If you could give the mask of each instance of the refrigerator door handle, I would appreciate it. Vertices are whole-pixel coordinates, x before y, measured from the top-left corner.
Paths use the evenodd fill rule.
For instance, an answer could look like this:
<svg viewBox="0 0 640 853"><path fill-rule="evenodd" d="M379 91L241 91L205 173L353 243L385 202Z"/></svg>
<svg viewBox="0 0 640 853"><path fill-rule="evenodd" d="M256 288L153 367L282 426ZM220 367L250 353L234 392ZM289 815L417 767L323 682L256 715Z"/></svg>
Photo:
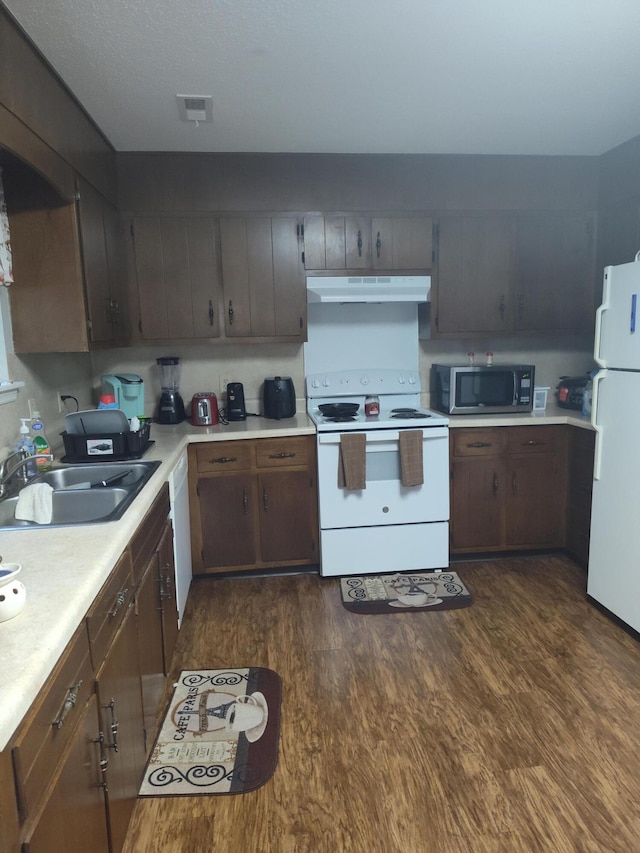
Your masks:
<svg viewBox="0 0 640 853"><path fill-rule="evenodd" d="M604 271L602 304L597 308L595 326L594 349L594 358L598 365L602 367L607 366L600 353L602 326L604 315L610 306L610 294L609 271L610 267L606 267Z"/></svg>
<svg viewBox="0 0 640 853"><path fill-rule="evenodd" d="M600 480L601 462L602 428L598 423L598 413L599 387L605 376L604 372L599 371L593 379L592 394L592 407L591 422L596 434L595 437L594 460L594 472L593 476L594 480Z"/></svg>

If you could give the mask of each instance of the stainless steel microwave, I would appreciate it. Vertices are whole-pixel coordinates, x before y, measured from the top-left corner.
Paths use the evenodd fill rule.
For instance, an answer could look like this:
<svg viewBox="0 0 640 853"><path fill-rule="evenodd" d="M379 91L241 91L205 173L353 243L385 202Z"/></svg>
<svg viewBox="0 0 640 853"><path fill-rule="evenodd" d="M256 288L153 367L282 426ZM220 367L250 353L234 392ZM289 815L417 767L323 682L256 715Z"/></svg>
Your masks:
<svg viewBox="0 0 640 853"><path fill-rule="evenodd" d="M467 414L528 412L532 410L535 373L535 367L531 365L498 365L490 366L433 364L431 375L431 408L450 414Z"/></svg>

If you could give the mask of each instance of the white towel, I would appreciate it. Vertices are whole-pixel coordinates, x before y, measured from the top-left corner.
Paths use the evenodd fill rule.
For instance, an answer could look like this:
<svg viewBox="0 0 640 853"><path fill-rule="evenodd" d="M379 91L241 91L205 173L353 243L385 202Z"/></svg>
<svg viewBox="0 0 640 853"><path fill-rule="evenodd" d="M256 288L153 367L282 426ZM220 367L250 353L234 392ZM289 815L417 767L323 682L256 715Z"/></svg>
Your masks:
<svg viewBox="0 0 640 853"><path fill-rule="evenodd" d="M15 511L15 516L16 520L32 521L41 524L50 524L52 520L52 497L53 489L48 483L37 483L27 486L20 491Z"/></svg>

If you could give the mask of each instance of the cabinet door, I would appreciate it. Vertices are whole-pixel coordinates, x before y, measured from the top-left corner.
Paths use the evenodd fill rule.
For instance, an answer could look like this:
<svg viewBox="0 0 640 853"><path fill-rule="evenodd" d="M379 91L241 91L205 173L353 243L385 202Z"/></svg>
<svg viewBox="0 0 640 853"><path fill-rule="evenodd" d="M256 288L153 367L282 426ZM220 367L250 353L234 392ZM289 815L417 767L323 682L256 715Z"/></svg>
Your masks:
<svg viewBox="0 0 640 853"><path fill-rule="evenodd" d="M141 333L144 340L157 340L213 338L219 336L218 305L220 290L220 273L218 257L216 220L206 217L136 217L133 222L133 233Z"/></svg>
<svg viewBox="0 0 640 853"><path fill-rule="evenodd" d="M504 462L500 456L488 455L455 459L452 464L450 537L452 551L474 550L478 551L497 549L504 544L504 503L507 498Z"/></svg>
<svg viewBox="0 0 640 853"><path fill-rule="evenodd" d="M257 519L257 487L255 474L240 474L199 479L197 491L199 497L202 543L202 559L205 568L229 568L255 565L258 558L256 543Z"/></svg>
<svg viewBox="0 0 640 853"><path fill-rule="evenodd" d="M373 218L372 223L372 256L374 269L397 270L422 269L432 269L432 220L428 218L391 217L389 218Z"/></svg>
<svg viewBox="0 0 640 853"><path fill-rule="evenodd" d="M511 325L511 315L513 220L508 216L488 216L447 216L441 218L438 231L438 259L436 327L439 333L474 332L498 332L508 330Z"/></svg>
<svg viewBox="0 0 640 853"><path fill-rule="evenodd" d="M537 331L580 331L592 328L594 320L594 230L593 215L587 212L545 212L518 215L515 248L515 295L514 328L518 330Z"/></svg>
<svg viewBox="0 0 640 853"><path fill-rule="evenodd" d="M58 352L85 352L89 350L89 340L76 205L73 203L54 208L19 211L10 216L11 242L15 285L9 288L15 353ZM34 310L41 319L34 318Z"/></svg>
<svg viewBox="0 0 640 853"><path fill-rule="evenodd" d="M98 673L96 681L101 727L105 737L105 746L109 760L107 775L108 788L107 797L111 853L118 853L122 849L129 821L136 799L146 760L143 711L141 698L139 662L135 653L137 634L132 604L114 640L109 652Z"/></svg>
<svg viewBox="0 0 640 853"><path fill-rule="evenodd" d="M589 430L577 427L569 427L569 452L567 524L566 545L568 551L583 565L588 565L593 476L595 433Z"/></svg>
<svg viewBox="0 0 640 853"><path fill-rule="evenodd" d="M107 830L106 808L100 759L102 754L98 738L99 729L95 695L93 695L83 710L76 730L64 756L61 767L46 804L35 827L28 834L22 846L23 853L50 853L54 850L58 853L105 853L109 850Z"/></svg>
<svg viewBox="0 0 640 853"><path fill-rule="evenodd" d="M513 454L509 457L507 478L506 529L506 545L512 547L558 547L564 545L564 499L565 485L562 473L562 460L554 453L535 454Z"/></svg>
<svg viewBox="0 0 640 853"><path fill-rule="evenodd" d="M161 612L161 601L160 560L159 553L155 552L150 559L144 572L142 581L136 593L137 643L142 695L146 751L149 751L153 743L154 725L159 712L165 685L165 675Z"/></svg>
<svg viewBox="0 0 640 853"><path fill-rule="evenodd" d="M88 184L81 181L78 196L78 213L82 246L82 254L85 284L90 324L90 335L92 342L104 342L113 340L114 332L107 253L102 200L99 194Z"/></svg>
<svg viewBox="0 0 640 853"><path fill-rule="evenodd" d="M126 341L128 327L126 315L124 289L126 277L123 240L118 211L85 181L79 181L78 214L81 238L85 288L89 317L91 343L113 343Z"/></svg>
<svg viewBox="0 0 640 853"><path fill-rule="evenodd" d="M158 546L158 568L159 576L160 612L162 627L162 643L165 675L169 673L178 635L178 611L176 598L175 567L173 544L173 529L169 523L165 529Z"/></svg>
<svg viewBox="0 0 640 853"><path fill-rule="evenodd" d="M293 336L302 338L305 331L305 295L298 239L298 220L292 217L278 218L252 217L222 219L221 224L221 245L225 314L225 329L227 337L270 337Z"/></svg>
<svg viewBox="0 0 640 853"><path fill-rule="evenodd" d="M258 478L258 488L260 504L260 536L262 561L266 563L309 563L318 559L314 532L315 526L315 478L307 471L281 471L261 474Z"/></svg>

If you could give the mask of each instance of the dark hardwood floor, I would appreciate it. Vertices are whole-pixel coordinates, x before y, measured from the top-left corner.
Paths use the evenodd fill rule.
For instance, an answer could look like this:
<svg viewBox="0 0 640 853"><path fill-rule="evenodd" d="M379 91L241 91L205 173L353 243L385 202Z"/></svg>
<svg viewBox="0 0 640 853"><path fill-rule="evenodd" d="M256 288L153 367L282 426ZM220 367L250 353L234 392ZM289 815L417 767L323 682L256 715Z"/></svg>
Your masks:
<svg viewBox="0 0 640 853"><path fill-rule="evenodd" d="M372 615L351 614L341 604L338 580L311 575L195 581L175 660L175 670L253 665L274 668L283 679L279 764L273 777L259 789L246 795L139 799L129 830L125 853L197 853L216 850L249 853L379 853L469 853L529 851L631 852L640 850L640 642L585 600L586 574L568 559L560 556L459 563L454 566L474 595L474 605L460 610Z"/></svg>

